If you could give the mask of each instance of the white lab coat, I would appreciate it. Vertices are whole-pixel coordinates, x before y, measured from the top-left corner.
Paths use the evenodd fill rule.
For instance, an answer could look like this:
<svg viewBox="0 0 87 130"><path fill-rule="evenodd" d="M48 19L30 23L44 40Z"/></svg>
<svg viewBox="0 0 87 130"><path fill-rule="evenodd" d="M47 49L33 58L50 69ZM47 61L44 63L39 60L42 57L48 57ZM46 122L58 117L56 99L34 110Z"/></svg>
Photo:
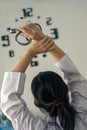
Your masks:
<svg viewBox="0 0 87 130"><path fill-rule="evenodd" d="M55 128L53 124L52 126L51 119L48 123L46 120L41 119L41 117L37 116L35 117L30 111L27 107L26 103L25 102L22 98L21 95L22 95L24 91L24 87L25 79L26 75L22 73L12 72L5 72L5 74L2 86L1 93L1 108L4 114L10 119L15 130L55 130ZM73 130L87 130L87 82L84 78L79 72L66 53L56 64L56 66L61 69L64 73L64 78L67 79L67 83L70 87L71 94L72 100L71 104L77 112L75 123L75 129ZM58 121L59 129L59 130L63 130L58 120L56 121Z"/></svg>

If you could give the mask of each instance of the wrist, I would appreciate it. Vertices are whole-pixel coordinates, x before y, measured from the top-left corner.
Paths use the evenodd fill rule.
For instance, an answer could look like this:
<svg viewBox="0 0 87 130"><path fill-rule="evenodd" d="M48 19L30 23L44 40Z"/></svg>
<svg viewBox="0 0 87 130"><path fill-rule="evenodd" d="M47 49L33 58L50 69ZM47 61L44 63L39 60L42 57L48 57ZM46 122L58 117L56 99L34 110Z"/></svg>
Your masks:
<svg viewBox="0 0 87 130"><path fill-rule="evenodd" d="M27 54L28 55L32 57L33 58L36 54L32 46L30 44L26 52Z"/></svg>
<svg viewBox="0 0 87 130"><path fill-rule="evenodd" d="M36 56L35 55L31 47L29 47L26 52L26 54L32 57Z"/></svg>
<svg viewBox="0 0 87 130"><path fill-rule="evenodd" d="M65 54L66 53L62 50L61 50L56 44L54 48L51 52L50 50L50 53L54 58L56 61L60 60Z"/></svg>

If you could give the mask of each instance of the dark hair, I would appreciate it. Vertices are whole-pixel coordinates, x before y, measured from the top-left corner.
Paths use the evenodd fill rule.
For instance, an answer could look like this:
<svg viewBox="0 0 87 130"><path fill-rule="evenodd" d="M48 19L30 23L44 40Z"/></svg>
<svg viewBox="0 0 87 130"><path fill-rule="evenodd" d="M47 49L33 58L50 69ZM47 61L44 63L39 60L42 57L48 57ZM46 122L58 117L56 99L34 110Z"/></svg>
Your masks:
<svg viewBox="0 0 87 130"><path fill-rule="evenodd" d="M35 99L34 100L35 105L39 107L40 108L44 108L48 113L49 111L50 116L53 117L57 117L58 115L60 123L64 130L74 130L75 120L75 113L76 113L72 106L69 103L68 88L64 81L63 80L59 75L54 72L50 71L45 71L47 72L40 72L37 76L36 75L32 81L31 87L32 91L33 94Z"/></svg>

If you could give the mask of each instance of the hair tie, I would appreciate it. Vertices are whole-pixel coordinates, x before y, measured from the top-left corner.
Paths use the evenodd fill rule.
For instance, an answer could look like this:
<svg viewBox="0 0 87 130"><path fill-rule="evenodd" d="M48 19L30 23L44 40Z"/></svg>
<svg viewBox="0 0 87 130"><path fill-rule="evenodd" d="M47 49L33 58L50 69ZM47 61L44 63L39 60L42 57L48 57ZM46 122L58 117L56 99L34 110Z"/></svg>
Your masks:
<svg viewBox="0 0 87 130"><path fill-rule="evenodd" d="M54 101L54 105L57 107L63 104L64 104L64 103L62 98L58 98Z"/></svg>

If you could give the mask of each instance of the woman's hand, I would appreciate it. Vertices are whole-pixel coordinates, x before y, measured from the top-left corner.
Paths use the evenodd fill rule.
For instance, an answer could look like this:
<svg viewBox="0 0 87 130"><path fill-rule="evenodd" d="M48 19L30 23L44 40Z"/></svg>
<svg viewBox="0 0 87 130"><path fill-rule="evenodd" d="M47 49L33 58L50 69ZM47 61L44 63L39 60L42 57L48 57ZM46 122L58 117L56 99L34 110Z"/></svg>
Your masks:
<svg viewBox="0 0 87 130"><path fill-rule="evenodd" d="M18 61L14 67L13 67L12 71L16 72L20 72L24 73L32 59L35 55L42 53L48 52L53 50L55 46L55 45L53 41L50 37L46 36L44 36L44 38L38 42L34 43L31 43L28 47L26 51L23 55Z"/></svg>
<svg viewBox="0 0 87 130"><path fill-rule="evenodd" d="M23 34L26 38L31 39L36 42L42 40L43 39L45 35L44 34L35 24L31 23L26 25L25 25L21 27L19 27L19 29Z"/></svg>
<svg viewBox="0 0 87 130"><path fill-rule="evenodd" d="M25 34L25 37L29 38L27 39L32 39L33 44L30 44L29 48L28 49L33 56L37 54L48 52L50 52L50 53L54 58L56 61L60 60L65 54L63 50L56 45L51 38L50 38L45 35L44 34L35 24L31 23L30 24L24 25L25 26L19 28L20 32L21 30L24 36Z"/></svg>
<svg viewBox="0 0 87 130"><path fill-rule="evenodd" d="M45 37L41 40L35 43L30 44L29 49L28 47L29 53L30 51L32 55L35 56L37 54L49 52L53 50L55 46L55 44L53 40L49 37L47 36L43 36Z"/></svg>

